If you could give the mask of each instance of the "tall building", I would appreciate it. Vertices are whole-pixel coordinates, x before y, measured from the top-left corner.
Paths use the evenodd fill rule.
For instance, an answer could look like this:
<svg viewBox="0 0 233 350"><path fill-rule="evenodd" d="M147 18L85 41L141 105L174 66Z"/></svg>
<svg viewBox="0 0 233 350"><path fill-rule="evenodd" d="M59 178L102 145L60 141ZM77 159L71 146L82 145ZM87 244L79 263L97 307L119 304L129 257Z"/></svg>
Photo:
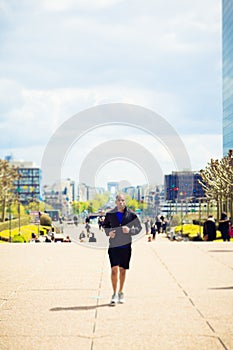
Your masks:
<svg viewBox="0 0 233 350"><path fill-rule="evenodd" d="M170 201L181 201L190 198L196 199L197 198L206 197L202 187L197 180L201 180L201 177L199 173L188 171L184 171L182 172L173 172L169 175L165 175L165 200Z"/></svg>
<svg viewBox="0 0 233 350"><path fill-rule="evenodd" d="M41 170L40 168L35 166L34 162L16 161L10 159L10 164L14 165L14 166L18 167L18 172L21 176L20 179L15 182L16 192L18 193L20 200L21 203L26 205L27 204L31 201L39 201L41 198L41 189L40 185L41 181Z"/></svg>
<svg viewBox="0 0 233 350"><path fill-rule="evenodd" d="M122 188L122 192L123 192L129 195L132 199L136 199L137 201L137 191L136 187L132 186L130 186L128 187Z"/></svg>
<svg viewBox="0 0 233 350"><path fill-rule="evenodd" d="M76 199L75 196L75 182L70 179L65 179L60 182L54 184L50 186L45 185L43 188L43 196L45 204L51 205L54 209L59 210L62 215L70 215L72 212L72 202Z"/></svg>
<svg viewBox="0 0 233 350"><path fill-rule="evenodd" d="M84 183L79 183L77 189L77 195L75 199L75 200L83 202L91 200L92 201L96 195L97 194L102 194L105 192L104 188L94 187L89 186Z"/></svg>
<svg viewBox="0 0 233 350"><path fill-rule="evenodd" d="M116 194L119 188L119 183L117 182L108 182L107 184L107 188L110 193L115 194Z"/></svg>
<svg viewBox="0 0 233 350"><path fill-rule="evenodd" d="M229 149L233 149L233 0L222 0L222 47L223 73L222 71L223 79L223 155L226 156Z"/></svg>

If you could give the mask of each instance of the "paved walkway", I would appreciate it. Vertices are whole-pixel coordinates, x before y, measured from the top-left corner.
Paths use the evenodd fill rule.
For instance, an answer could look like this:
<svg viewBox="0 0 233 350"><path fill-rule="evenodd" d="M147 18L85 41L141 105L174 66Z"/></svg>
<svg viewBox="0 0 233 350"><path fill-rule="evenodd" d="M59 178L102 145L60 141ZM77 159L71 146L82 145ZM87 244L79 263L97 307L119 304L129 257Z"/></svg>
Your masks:
<svg viewBox="0 0 233 350"><path fill-rule="evenodd" d="M0 244L1 267L0 272L0 350L22 350L118 350L122 349L133 350L214 350L233 349L233 243L197 242L171 242L160 235L150 244L145 236L134 243L130 270L127 277L125 291L127 301L124 305L108 306L112 292L110 282L110 269L106 249L95 249L72 243Z"/></svg>

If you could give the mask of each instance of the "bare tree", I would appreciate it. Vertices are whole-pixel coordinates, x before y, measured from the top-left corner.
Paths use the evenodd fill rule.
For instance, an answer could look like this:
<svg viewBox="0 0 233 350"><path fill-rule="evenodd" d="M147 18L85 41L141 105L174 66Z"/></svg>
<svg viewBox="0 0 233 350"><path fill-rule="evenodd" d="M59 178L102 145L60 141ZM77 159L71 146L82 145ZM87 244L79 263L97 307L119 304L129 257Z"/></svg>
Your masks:
<svg viewBox="0 0 233 350"><path fill-rule="evenodd" d="M210 163L208 163L205 169L200 171L200 173L203 181L199 181L203 188L205 192L207 199L216 201L218 210L218 219L221 211L229 211L232 217L233 213L233 204L232 206L233 198L233 151L229 149L228 155L222 158L220 161L218 160L211 159Z"/></svg>
<svg viewBox="0 0 233 350"><path fill-rule="evenodd" d="M20 174L18 172L18 168L15 167L10 165L8 161L0 159L0 192L1 214L1 221L5 221L5 214L7 203L10 199L11 201L15 199L16 199L15 193L14 192L15 186L14 182L20 178Z"/></svg>

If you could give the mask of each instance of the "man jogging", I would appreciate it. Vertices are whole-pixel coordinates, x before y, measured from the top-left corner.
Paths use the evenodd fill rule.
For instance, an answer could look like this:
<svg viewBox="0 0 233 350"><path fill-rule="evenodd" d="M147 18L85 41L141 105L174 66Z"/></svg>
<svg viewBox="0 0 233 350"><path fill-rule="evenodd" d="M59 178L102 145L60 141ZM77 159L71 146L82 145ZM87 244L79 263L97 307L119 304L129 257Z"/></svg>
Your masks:
<svg viewBox="0 0 233 350"><path fill-rule="evenodd" d="M132 211L126 207L125 198L123 194L118 194L116 197L116 207L112 210L106 213L105 219L103 225L106 235L109 236L109 247L108 251L111 267L111 278L113 293L111 301L111 305L116 305L117 302L124 303L124 295L123 290L125 279L126 274L126 270L129 269L129 264L131 256L131 250L132 236L138 234L142 228L139 220L136 214ZM119 275L119 289L117 294L118 277Z"/></svg>

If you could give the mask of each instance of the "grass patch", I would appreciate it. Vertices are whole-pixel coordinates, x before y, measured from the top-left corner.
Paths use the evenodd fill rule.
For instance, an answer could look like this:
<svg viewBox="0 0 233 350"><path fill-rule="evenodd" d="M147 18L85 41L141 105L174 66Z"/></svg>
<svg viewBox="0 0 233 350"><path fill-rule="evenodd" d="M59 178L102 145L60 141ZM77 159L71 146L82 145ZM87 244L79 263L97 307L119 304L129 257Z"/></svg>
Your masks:
<svg viewBox="0 0 233 350"><path fill-rule="evenodd" d="M9 220L4 221L6 222L0 222L0 234L1 236L1 232L6 230L9 229L10 222L9 221ZM31 218L31 217L27 215L28 216L21 216L20 221L22 226L30 224ZM18 218L16 219L12 219L11 222L11 228L13 229L18 227L18 222L19 222Z"/></svg>

